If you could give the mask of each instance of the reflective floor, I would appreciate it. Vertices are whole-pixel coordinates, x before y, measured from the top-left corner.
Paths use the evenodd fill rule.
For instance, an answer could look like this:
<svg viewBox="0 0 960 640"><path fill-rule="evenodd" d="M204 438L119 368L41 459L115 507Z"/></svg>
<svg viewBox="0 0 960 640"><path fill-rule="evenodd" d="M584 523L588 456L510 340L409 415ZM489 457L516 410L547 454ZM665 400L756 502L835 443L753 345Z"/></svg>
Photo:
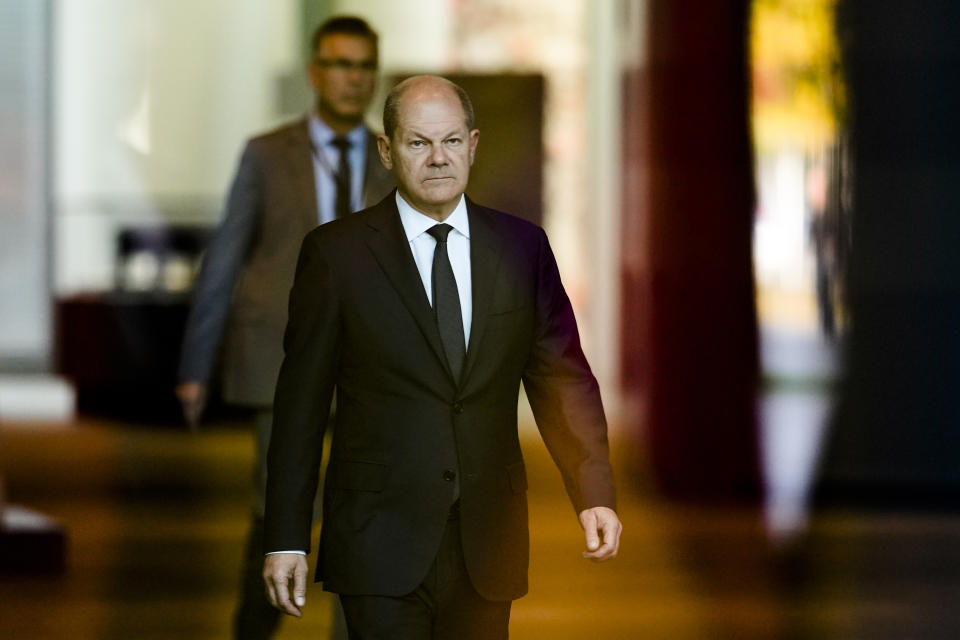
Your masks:
<svg viewBox="0 0 960 640"><path fill-rule="evenodd" d="M626 527L619 559L597 566L581 559L582 537L557 473L538 439L525 441L530 481L532 549L530 594L513 605L511 639L819 639L863 640L960 638L960 517L948 514L822 513L811 518L808 534L781 548L768 542L762 514L748 510L696 508L665 504L652 496L641 467L625 459L626 442L616 447L621 486L620 511ZM67 572L53 576L0 576L0 639L228 639L242 541L247 521L252 442L247 430L224 423L194 435L175 427L156 428L83 420L69 429L45 430L0 427L0 463L9 502L23 504L57 518L69 533ZM323 638L330 619L323 593L313 588L304 620L287 620L279 638Z"/></svg>

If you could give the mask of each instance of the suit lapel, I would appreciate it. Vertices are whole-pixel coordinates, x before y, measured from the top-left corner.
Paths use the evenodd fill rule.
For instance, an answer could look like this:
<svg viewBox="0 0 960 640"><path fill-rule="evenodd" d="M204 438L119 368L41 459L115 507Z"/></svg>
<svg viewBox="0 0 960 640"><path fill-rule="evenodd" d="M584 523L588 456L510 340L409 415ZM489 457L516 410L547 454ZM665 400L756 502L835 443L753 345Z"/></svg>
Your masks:
<svg viewBox="0 0 960 640"><path fill-rule="evenodd" d="M415 320L426 340L449 375L449 369L443 349L438 328L405 234L393 197L387 197L381 203L371 210L367 223L375 232L369 235L368 246L388 279Z"/></svg>
<svg viewBox="0 0 960 640"><path fill-rule="evenodd" d="M501 256L499 239L492 218L467 198L468 212L470 227L472 297L473 307L470 337L462 379L465 383L481 351L481 345L486 328Z"/></svg>
<svg viewBox="0 0 960 640"><path fill-rule="evenodd" d="M318 208L313 159L313 151L306 118L291 130L288 140L288 151L286 155L291 178L296 190L296 201L304 204L300 207L302 214L302 222L307 230L313 229L318 223Z"/></svg>

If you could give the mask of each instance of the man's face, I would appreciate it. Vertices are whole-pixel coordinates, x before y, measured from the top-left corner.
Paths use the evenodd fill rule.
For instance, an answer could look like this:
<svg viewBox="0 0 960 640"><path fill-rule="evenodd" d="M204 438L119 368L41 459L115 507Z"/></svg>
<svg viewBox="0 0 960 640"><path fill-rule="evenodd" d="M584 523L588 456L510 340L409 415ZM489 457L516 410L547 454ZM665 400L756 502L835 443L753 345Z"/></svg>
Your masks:
<svg viewBox="0 0 960 640"><path fill-rule="evenodd" d="M479 137L479 130L467 130L462 105L452 91L412 87L402 97L399 104L397 125L391 139L381 134L378 140L381 159L385 167L393 172L400 193L416 210L442 221L453 211L466 188Z"/></svg>
<svg viewBox="0 0 960 640"><path fill-rule="evenodd" d="M361 122L374 94L377 63L372 43L363 37L346 34L331 34L321 39L309 68L310 81L317 97L317 109L324 121L333 128L351 128Z"/></svg>

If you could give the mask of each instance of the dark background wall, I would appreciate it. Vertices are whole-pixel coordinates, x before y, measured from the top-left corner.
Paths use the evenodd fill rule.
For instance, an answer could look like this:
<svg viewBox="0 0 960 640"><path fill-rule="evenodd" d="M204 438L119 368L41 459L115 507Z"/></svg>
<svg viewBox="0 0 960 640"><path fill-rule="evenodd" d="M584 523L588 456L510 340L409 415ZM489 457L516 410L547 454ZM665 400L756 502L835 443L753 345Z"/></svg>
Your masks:
<svg viewBox="0 0 960 640"><path fill-rule="evenodd" d="M849 295L852 323L847 352L847 375L823 461L818 500L901 505L955 504L960 492L960 200L960 34L960 4L949 0L899 1L841 2L838 21L850 95L854 193Z"/></svg>

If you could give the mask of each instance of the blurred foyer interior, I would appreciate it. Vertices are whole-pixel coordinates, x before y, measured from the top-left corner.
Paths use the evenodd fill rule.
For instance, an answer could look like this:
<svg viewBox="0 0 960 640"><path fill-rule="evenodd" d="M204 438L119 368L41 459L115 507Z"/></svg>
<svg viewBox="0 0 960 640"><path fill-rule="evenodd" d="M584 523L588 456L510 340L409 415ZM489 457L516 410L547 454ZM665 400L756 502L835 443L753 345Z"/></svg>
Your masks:
<svg viewBox="0 0 960 640"><path fill-rule="evenodd" d="M542 201L530 206L550 234L608 405L626 534L620 559L584 567L576 523L529 417L521 410L531 489L532 594L515 604L511 634L517 638L859 639L954 638L960 625L955 586L960 573L960 405L954 398L960 360L960 252L955 252L960 91L949 81L958 61L958 7L947 0L911 4L773 0L689 3L666 0L409 2L209 0L203 3L98 1L99 12L81 2L1 0L5 103L17 124L0 141L12 164L3 168L0 226L0 500L51 516L64 534L64 566L18 557L19 571L0 573L0 636L15 638L226 638L244 529L252 443L239 415L221 406L201 433L187 433L177 422L169 375L192 267L205 232L214 222L242 138L303 109L299 45L317 18L346 9L365 15L383 32L384 79L416 71L527 79L542 114ZM777 100L786 85L803 92L817 69L799 64L785 82L763 74L755 56L771 44L751 35L751 11L816 22L812 8L836 6L835 63L845 67L847 101L835 101L836 135L815 154L777 153L765 146L756 99ZM818 161L828 159L827 207L838 207L848 243L834 333L825 332L818 314L811 224L818 202L808 192ZM313 637L329 623L316 590L310 619L287 625L281 637ZM510 139L509 120L493 118L483 140ZM803 258L797 273L779 270L777 259L791 253ZM783 56L798 39L781 37Z"/></svg>

